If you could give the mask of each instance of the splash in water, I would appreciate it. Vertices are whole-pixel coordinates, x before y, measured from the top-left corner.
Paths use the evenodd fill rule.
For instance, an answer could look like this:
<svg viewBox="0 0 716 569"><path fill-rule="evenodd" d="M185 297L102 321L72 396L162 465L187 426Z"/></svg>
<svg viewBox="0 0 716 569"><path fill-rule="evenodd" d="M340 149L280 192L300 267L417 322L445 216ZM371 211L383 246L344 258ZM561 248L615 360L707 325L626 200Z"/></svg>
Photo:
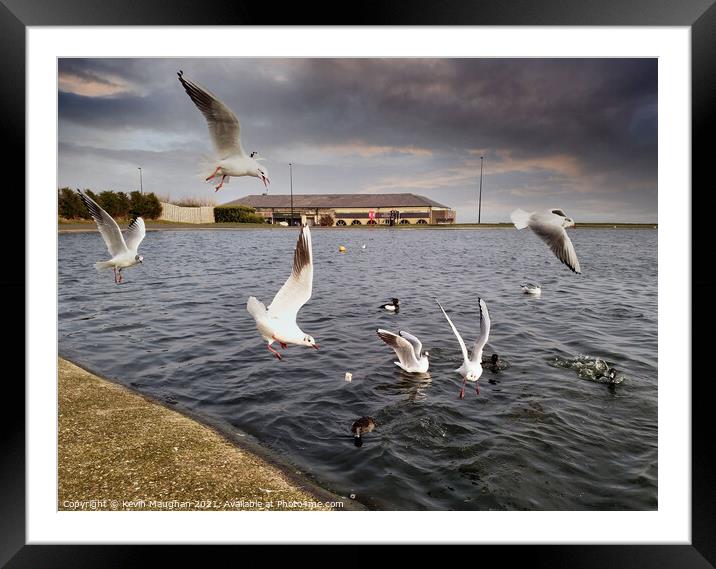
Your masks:
<svg viewBox="0 0 716 569"><path fill-rule="evenodd" d="M550 366L560 368L571 369L575 371L580 378L595 382L613 385L621 383L624 379L624 375L606 361L602 359L586 355L579 355L571 359L564 359L559 357L555 357L548 361Z"/></svg>

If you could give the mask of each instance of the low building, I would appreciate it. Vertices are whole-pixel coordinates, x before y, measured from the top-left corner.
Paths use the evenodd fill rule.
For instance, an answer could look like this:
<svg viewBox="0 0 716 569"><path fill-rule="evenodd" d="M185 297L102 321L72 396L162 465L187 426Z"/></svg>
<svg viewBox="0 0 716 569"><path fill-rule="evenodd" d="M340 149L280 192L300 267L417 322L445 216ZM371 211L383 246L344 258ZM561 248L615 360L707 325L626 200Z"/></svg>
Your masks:
<svg viewBox="0 0 716 569"><path fill-rule="evenodd" d="M407 193L397 194L305 194L293 196L293 223L300 221L309 225L318 225L323 216L331 216L336 226L391 224L391 219L394 224L449 224L455 222L455 210L423 196ZM236 205L250 206L270 223L291 222L291 195L250 195L223 205L227 206Z"/></svg>

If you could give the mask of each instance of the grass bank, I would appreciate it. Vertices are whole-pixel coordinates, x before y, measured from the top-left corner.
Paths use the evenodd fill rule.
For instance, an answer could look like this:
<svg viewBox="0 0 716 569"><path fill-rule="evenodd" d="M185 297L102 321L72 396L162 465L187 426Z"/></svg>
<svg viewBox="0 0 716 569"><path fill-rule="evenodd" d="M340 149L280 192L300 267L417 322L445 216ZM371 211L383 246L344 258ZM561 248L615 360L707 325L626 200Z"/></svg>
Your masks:
<svg viewBox="0 0 716 569"><path fill-rule="evenodd" d="M66 360L58 358L58 510L308 510L361 509L360 504L331 494L248 449L243 448L216 429L89 372Z"/></svg>

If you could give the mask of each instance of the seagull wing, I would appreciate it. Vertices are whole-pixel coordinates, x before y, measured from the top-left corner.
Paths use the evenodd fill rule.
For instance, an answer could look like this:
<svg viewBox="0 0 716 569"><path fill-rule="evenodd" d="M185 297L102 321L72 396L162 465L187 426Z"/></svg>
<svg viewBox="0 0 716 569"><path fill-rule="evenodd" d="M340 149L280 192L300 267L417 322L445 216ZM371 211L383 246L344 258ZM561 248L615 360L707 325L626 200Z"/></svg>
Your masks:
<svg viewBox="0 0 716 569"><path fill-rule="evenodd" d="M467 349L464 341L454 325L444 309L437 299L435 299L438 305L442 311L449 324L453 331L460 345L463 355L465 361L469 360Z"/></svg>
<svg viewBox="0 0 716 569"><path fill-rule="evenodd" d="M491 324L489 313L486 304L482 298L478 299L480 311L480 335L476 341L472 351L471 360L473 362L481 362L484 347L488 340Z"/></svg>
<svg viewBox="0 0 716 569"><path fill-rule="evenodd" d="M144 221L141 217L137 217L130 223L124 236L127 248L131 251L136 252L146 233L146 230Z"/></svg>
<svg viewBox="0 0 716 569"><path fill-rule="evenodd" d="M207 122L214 147L221 158L234 155L246 156L240 140L240 126L237 117L227 106L208 90L190 80L185 79L181 70L177 75L180 82L191 99L204 116Z"/></svg>
<svg viewBox="0 0 716 569"><path fill-rule="evenodd" d="M269 317L286 318L289 314L295 318L300 308L310 299L312 292L313 268L311 234L308 226L302 226L294 253L292 273L288 279L276 295L268 308Z"/></svg>
<svg viewBox="0 0 716 569"><path fill-rule="evenodd" d="M420 340L415 336L407 332L403 331L399 331L399 335L403 338L409 341L412 346L417 357L420 357L422 350L422 344Z"/></svg>
<svg viewBox="0 0 716 569"><path fill-rule="evenodd" d="M404 338L391 332L381 329L377 329L377 333L380 338L395 351L401 365L405 368L412 369L420 365L411 342Z"/></svg>
<svg viewBox="0 0 716 569"><path fill-rule="evenodd" d="M127 252L127 246L121 232L119 227L114 219L93 200L81 191L77 190L79 194L97 225L98 229L104 240L111 256L115 257L120 254Z"/></svg>
<svg viewBox="0 0 716 569"><path fill-rule="evenodd" d="M550 248L560 261L571 269L574 273L581 273L581 269L579 263L574 247L564 228L564 227L551 223L544 222L540 220L534 220L530 222L529 226Z"/></svg>

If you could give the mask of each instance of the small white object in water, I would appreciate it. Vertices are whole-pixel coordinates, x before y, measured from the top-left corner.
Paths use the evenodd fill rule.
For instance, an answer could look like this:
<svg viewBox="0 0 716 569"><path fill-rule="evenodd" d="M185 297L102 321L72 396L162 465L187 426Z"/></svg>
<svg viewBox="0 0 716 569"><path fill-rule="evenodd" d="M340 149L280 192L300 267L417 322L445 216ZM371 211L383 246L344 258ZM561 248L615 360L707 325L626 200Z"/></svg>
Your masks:
<svg viewBox="0 0 716 569"><path fill-rule="evenodd" d="M345 375L345 381L347 382L351 382L352 380L352 373L350 372L346 372Z"/></svg>
<svg viewBox="0 0 716 569"><path fill-rule="evenodd" d="M361 249L365 250L366 248L366 244L362 244L361 247Z"/></svg>

